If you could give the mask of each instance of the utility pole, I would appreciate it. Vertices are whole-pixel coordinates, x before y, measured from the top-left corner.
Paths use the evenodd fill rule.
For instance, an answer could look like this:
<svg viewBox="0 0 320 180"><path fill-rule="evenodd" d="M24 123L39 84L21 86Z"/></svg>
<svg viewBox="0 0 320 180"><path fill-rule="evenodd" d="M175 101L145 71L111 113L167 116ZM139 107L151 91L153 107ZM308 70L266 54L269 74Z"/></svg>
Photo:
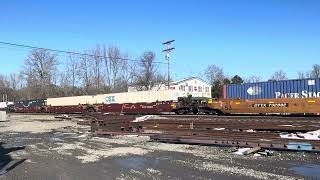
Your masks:
<svg viewBox="0 0 320 180"><path fill-rule="evenodd" d="M161 43L165 46L166 46L164 50L162 51L166 53L165 56L165 58L168 62L168 91L170 88L170 55L171 51L172 51L176 48L172 47L171 48L171 44L176 40L169 40L171 41L167 41L163 43Z"/></svg>

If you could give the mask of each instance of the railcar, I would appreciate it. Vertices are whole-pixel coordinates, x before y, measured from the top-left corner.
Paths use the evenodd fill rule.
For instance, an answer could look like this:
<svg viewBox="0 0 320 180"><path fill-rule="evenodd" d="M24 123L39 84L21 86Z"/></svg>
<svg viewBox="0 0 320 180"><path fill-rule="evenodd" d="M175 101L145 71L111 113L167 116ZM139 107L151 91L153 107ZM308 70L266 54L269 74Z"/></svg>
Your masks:
<svg viewBox="0 0 320 180"><path fill-rule="evenodd" d="M173 112L180 114L187 114L191 113L196 114L200 113L209 114L215 114L219 115L228 114L307 114L320 115L320 98L292 98L270 99L241 99L237 98L233 99L206 99L198 100L200 99L195 99L188 97L190 98L184 98L174 104Z"/></svg>
<svg viewBox="0 0 320 180"><path fill-rule="evenodd" d="M230 99L225 99L217 101L213 101L209 104L210 108L215 109L213 110L218 110L224 114L315 114L315 115L320 113L320 98L282 98L280 99L256 99L252 100Z"/></svg>
<svg viewBox="0 0 320 180"><path fill-rule="evenodd" d="M171 112L171 103L178 98L179 95L174 91L168 90L164 90L162 91L144 91L124 93L115 93L107 94L91 95L79 96L65 97L42 99L37 100L17 101L14 108L15 112L35 113L39 112L56 113L81 113L90 112L113 113L124 113L131 114L135 113L144 114L155 114L167 112Z"/></svg>
<svg viewBox="0 0 320 180"><path fill-rule="evenodd" d="M35 99L31 100L16 101L13 103L13 107L12 108L14 112L29 113L46 112L45 106L46 104L46 99Z"/></svg>

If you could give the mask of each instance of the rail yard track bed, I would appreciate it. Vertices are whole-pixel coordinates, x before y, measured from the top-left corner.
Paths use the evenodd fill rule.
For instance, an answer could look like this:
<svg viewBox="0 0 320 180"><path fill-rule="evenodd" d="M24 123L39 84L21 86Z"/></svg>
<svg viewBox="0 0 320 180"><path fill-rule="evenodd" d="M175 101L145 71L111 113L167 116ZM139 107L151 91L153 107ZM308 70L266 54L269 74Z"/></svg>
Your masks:
<svg viewBox="0 0 320 180"><path fill-rule="evenodd" d="M319 172L319 152L310 153L305 151L274 151L272 156L238 155L233 153L237 148L220 146L230 146L233 142L229 141L230 137L236 140L251 139L249 145L243 144L237 146L242 147L255 147L251 143L259 143L262 149L264 141L269 146L272 141L276 147L278 139L281 144L292 139L284 139L279 136L275 137L275 133L282 132L272 131L249 130L245 129L241 131L233 128L214 130L214 126L207 130L200 126L193 126L193 129L187 128L179 129L171 124L172 128L153 127L151 121L156 124L168 121L169 116L152 116L131 124L138 116L122 116L93 114L89 115L70 115L71 119L56 120L53 115L43 115L11 114L6 122L1 122L0 135L1 146L0 151L1 160L0 179L98 179L240 179L318 179L320 175L316 173L308 173L311 167L315 172ZM200 146L209 140L215 142L209 146ZM306 142L313 143L315 140L292 140L296 142ZM82 125L77 121L86 122L88 125ZM303 172L298 169L310 168ZM260 135L264 135L264 139L260 139ZM211 146L217 141L217 145ZM185 118L182 122L189 120Z"/></svg>
<svg viewBox="0 0 320 180"><path fill-rule="evenodd" d="M136 116L112 116L97 114L85 115L84 119L90 119L92 131L100 135L107 134L111 135L117 133L118 135L122 133L145 134L150 136L152 140L160 142L195 144L232 146L241 147L260 147L268 149L287 150L299 150L312 151L316 152L320 151L320 136L314 139L282 138L281 135L290 134L298 135L298 133L316 131L320 129L320 122L318 117L311 118L309 117L292 117L254 116L256 117L248 116L213 117L207 116L153 116L143 121L135 121Z"/></svg>

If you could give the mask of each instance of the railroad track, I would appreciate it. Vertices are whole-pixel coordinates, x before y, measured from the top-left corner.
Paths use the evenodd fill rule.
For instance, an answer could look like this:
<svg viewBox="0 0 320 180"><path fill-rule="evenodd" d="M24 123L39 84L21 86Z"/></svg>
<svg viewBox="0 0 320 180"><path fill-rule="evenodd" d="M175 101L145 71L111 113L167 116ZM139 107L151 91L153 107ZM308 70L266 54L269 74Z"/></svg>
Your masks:
<svg viewBox="0 0 320 180"><path fill-rule="evenodd" d="M294 117L272 116L217 116L195 115L191 116L161 115L156 118L151 118L147 120L139 122L131 122L139 116L137 115L105 115L96 113L90 114L71 114L70 116L85 120L82 124L91 125L91 131L99 135L118 135L125 134L148 135L154 141L173 143L203 144L208 145L218 145L244 147L254 147L258 146L264 148L270 149L297 150L304 150L320 152L320 140L291 139L282 139L279 134L285 133L304 132L318 130L320 129L320 117ZM24 113L28 115L47 115L50 113ZM59 114L49 114L52 115L61 115Z"/></svg>
<svg viewBox="0 0 320 180"><path fill-rule="evenodd" d="M209 145L221 145L245 147L254 147L258 146L263 148L272 149L299 150L320 151L320 140L291 139L282 139L279 134L291 132L301 132L312 131L320 129L320 120L309 117L299 117L249 116L173 116L163 115L157 118L147 120L139 122L131 122L138 116L134 115L126 115L120 116L96 114L90 114L82 116L90 120L92 131L99 135L118 135L125 134L148 135L154 141L173 143L204 144Z"/></svg>

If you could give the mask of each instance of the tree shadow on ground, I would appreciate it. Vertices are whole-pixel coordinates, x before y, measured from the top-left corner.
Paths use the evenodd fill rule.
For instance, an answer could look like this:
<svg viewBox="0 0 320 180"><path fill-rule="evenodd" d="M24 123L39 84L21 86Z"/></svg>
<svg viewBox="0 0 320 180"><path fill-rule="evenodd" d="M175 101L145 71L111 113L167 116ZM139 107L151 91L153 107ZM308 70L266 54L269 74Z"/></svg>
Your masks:
<svg viewBox="0 0 320 180"><path fill-rule="evenodd" d="M25 147L14 147L6 148L2 146L6 143L0 142L0 176L7 173L8 172L12 170L19 165L23 163L26 159L16 160L15 160L8 154L11 152L25 149Z"/></svg>

